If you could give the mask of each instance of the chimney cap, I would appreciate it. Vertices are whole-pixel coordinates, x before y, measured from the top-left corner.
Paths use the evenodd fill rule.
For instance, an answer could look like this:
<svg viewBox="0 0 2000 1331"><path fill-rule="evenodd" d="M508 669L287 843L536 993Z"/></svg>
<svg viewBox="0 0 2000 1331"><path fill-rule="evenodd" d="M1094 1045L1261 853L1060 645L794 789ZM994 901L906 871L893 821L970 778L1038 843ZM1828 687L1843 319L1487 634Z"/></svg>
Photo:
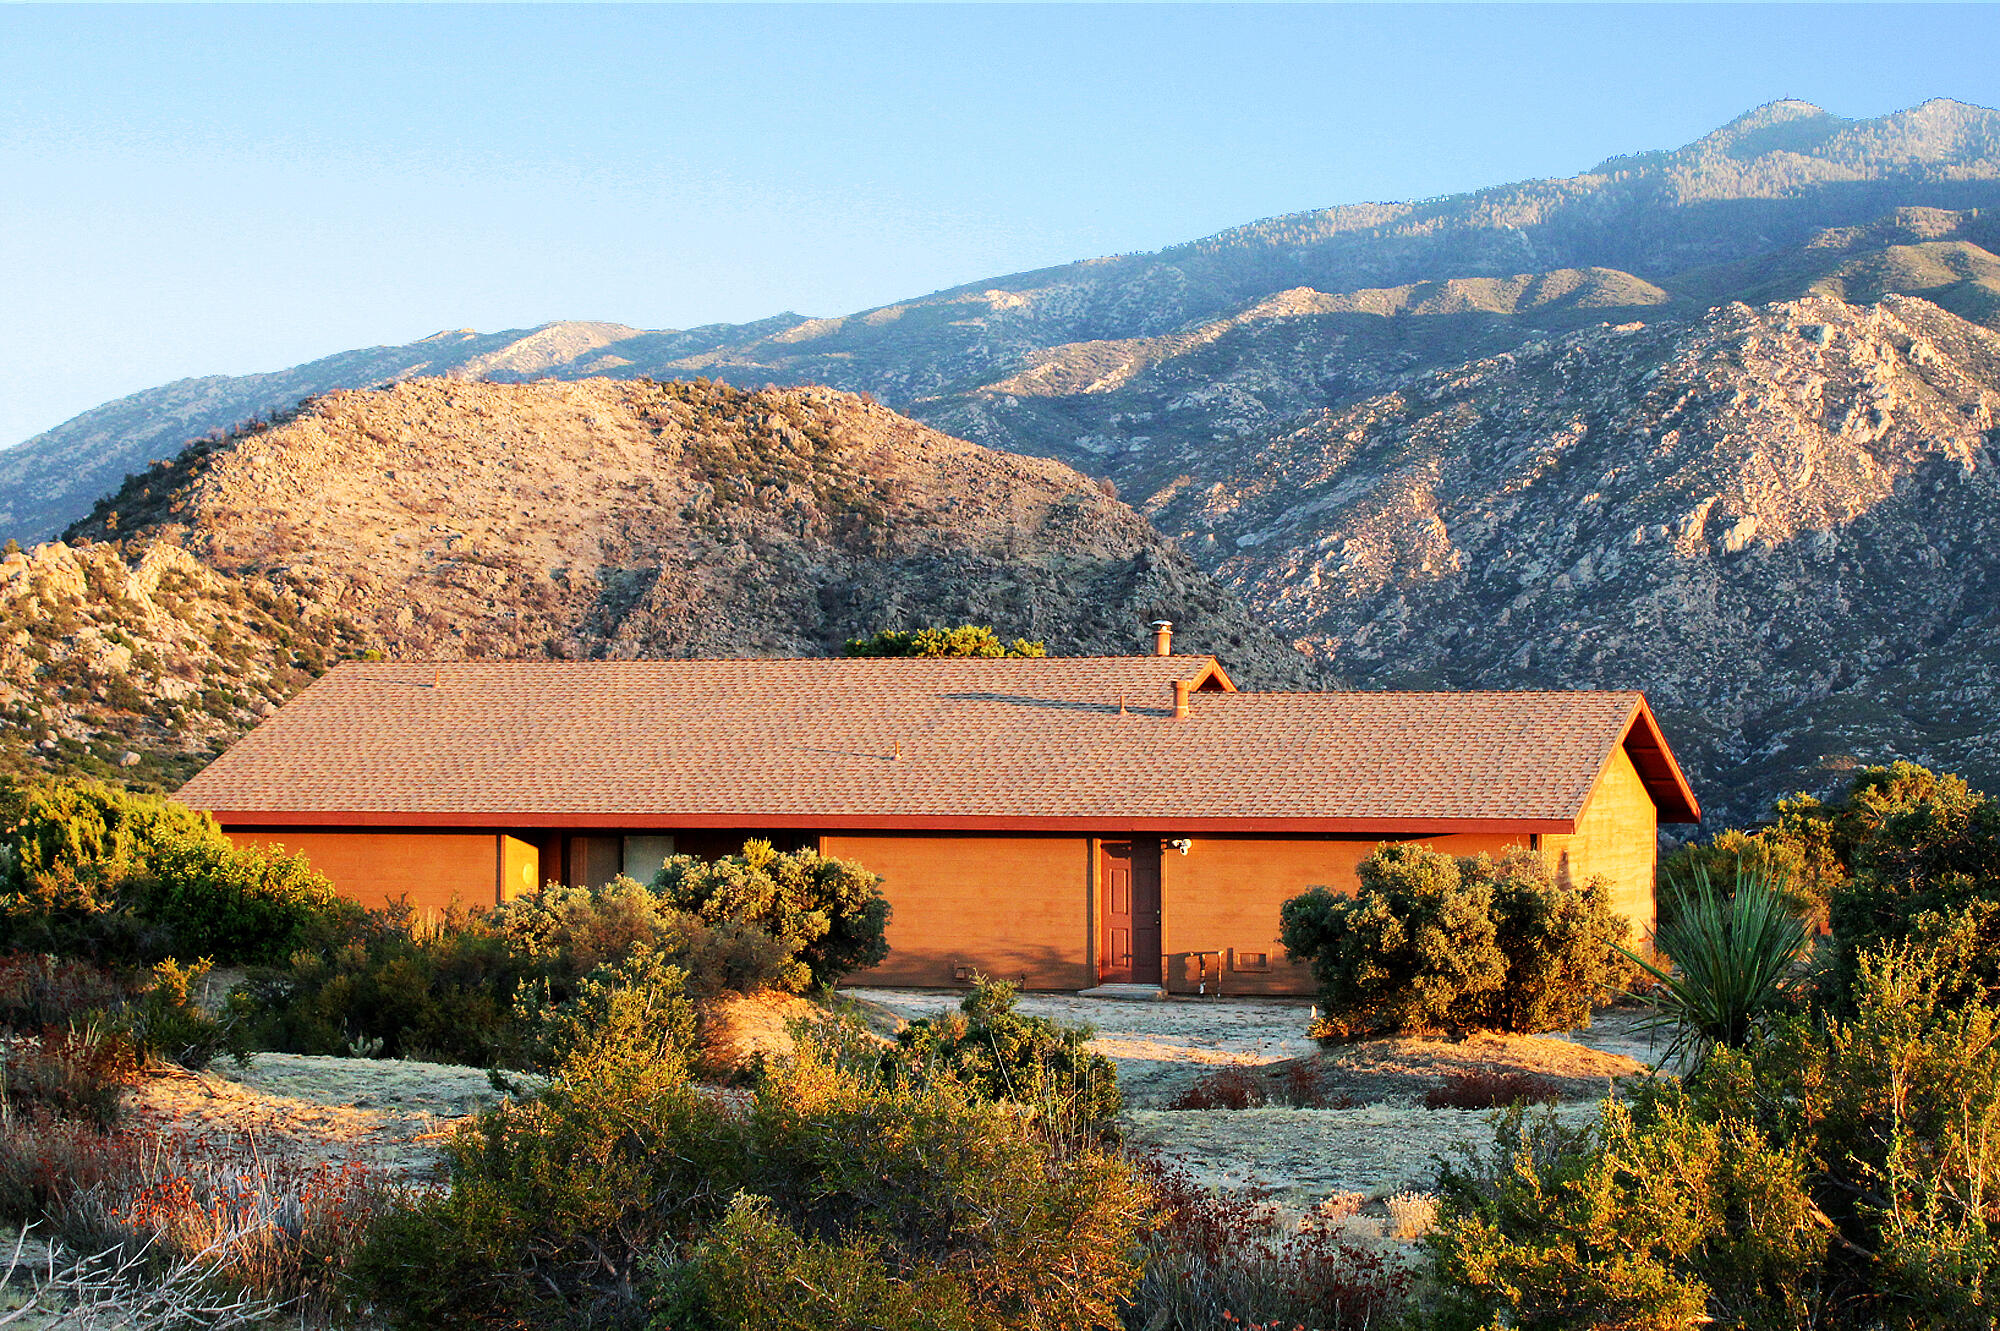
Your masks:
<svg viewBox="0 0 2000 1331"><path fill-rule="evenodd" d="M1151 625L1155 633L1154 654L1163 657L1171 655L1172 621L1162 619L1153 621Z"/></svg>

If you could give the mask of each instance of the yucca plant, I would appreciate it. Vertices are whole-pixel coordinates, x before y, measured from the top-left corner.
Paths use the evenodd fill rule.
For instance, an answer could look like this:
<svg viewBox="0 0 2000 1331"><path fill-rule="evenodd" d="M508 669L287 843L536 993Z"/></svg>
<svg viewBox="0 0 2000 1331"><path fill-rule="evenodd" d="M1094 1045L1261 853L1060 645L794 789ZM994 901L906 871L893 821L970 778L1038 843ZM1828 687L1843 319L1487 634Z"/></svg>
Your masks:
<svg viewBox="0 0 2000 1331"><path fill-rule="evenodd" d="M1654 947L1672 962L1668 970L1621 947L1619 951L1659 982L1662 994L1653 1027L1672 1031L1668 1060L1687 1053L1690 1065L1698 1067L1717 1044L1739 1046L1747 1040L1757 1019L1777 1005L1784 980L1810 946L1810 933L1785 885L1759 866L1739 863L1732 891L1720 892L1703 866L1695 866L1685 882L1670 883L1673 909L1654 935Z"/></svg>

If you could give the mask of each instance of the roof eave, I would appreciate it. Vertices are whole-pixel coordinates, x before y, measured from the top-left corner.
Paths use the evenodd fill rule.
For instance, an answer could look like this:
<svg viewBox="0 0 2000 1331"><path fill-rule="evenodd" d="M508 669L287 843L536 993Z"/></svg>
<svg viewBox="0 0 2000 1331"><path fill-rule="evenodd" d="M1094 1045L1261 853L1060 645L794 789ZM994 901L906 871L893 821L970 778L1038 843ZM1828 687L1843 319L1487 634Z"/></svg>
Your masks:
<svg viewBox="0 0 2000 1331"><path fill-rule="evenodd" d="M1616 747L1626 751L1655 802L1659 823L1698 824L1702 817L1698 801L1642 693L1638 697Z"/></svg>
<svg viewBox="0 0 2000 1331"><path fill-rule="evenodd" d="M948 815L818 814L781 810L716 812L644 810L569 812L547 810L471 811L205 809L224 829L271 829L382 830L390 828L484 830L709 829L780 829L851 831L907 831L1125 833L1244 835L1416 836L1467 833L1513 834L1526 833L1573 834L1575 818L1365 816L1361 817L1211 816L1181 817L1062 815Z"/></svg>

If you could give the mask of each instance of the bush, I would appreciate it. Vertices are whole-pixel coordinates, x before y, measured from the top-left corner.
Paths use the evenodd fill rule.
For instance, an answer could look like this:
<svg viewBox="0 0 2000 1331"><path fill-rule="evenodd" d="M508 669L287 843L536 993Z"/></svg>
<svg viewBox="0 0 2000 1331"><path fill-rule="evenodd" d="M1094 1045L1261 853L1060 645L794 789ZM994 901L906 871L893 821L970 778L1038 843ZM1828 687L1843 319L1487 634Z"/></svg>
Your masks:
<svg viewBox="0 0 2000 1331"><path fill-rule="evenodd" d="M1424 845L1385 843L1359 865L1360 891L1348 898L1318 887L1283 904L1280 935L1290 958L1309 962L1325 1002L1328 1030L1341 1036L1465 1029L1482 1024L1491 999L1504 980L1507 962L1497 943L1490 881L1466 879L1459 862Z"/></svg>
<svg viewBox="0 0 2000 1331"><path fill-rule="evenodd" d="M1966 995L1961 987L1971 953L1982 946L1986 912L1972 908L1925 918L1911 937L1858 956L1850 1013L1787 1017L1741 1054L1720 1057L1694 1087L1710 1113L1755 1120L1792 1144L1811 1167L1816 1198L1844 1240L1833 1248L1833 1283L1856 1325L1985 1325L2000 1302L2000 1253L1992 1242L1992 1199L2000 1193L2000 1003Z"/></svg>
<svg viewBox="0 0 2000 1331"><path fill-rule="evenodd" d="M1532 1032L1587 1024L1591 1009L1625 973L1614 946L1624 935L1625 924L1612 914L1601 882L1573 889L1556 883L1539 855L1515 852L1496 862L1485 855L1457 860L1420 844L1394 843L1382 845L1358 866L1360 892L1349 898L1318 887L1284 904L1280 932L1289 957L1310 963L1326 1009L1320 1031L1335 1038L1489 1028Z"/></svg>
<svg viewBox="0 0 2000 1331"><path fill-rule="evenodd" d="M458 1136L450 1151L450 1187L385 1220L355 1264L358 1278L395 1325L570 1326L655 1324L677 1328L782 1325L844 1327L858 1300L902 1282L870 1316L898 1317L936 1306L943 1326L1087 1328L1110 1321L1135 1275L1131 1249L1142 1197L1121 1163L1095 1150L1055 1150L1016 1114L977 1099L951 1077L892 1084L843 1064L808 1042L794 1059L776 1063L746 1105L692 1086L682 1057L659 1042L656 1023L634 1006L615 1006L535 1102L492 1110ZM802 1294L785 1273L819 1272L833 1283Z"/></svg>
<svg viewBox="0 0 2000 1331"><path fill-rule="evenodd" d="M1038 658L1047 656L1045 643L1017 638L1010 643L1003 643L991 627L968 624L951 629L933 627L915 630L881 630L871 637L847 640L843 654L850 657L871 657Z"/></svg>
<svg viewBox="0 0 2000 1331"><path fill-rule="evenodd" d="M594 994L651 976L689 999L703 1003L728 990L752 991L778 977L794 956L787 946L751 923L727 920L715 925L665 904L653 892L622 876L602 888L547 887L487 911L450 910L436 920L420 921L402 904L370 913L345 945L322 952L300 952L284 969L255 973L242 988L238 1008L260 1047L316 1054L375 1054L490 1066L541 1067L560 1061L562 1042L574 1036Z"/></svg>
<svg viewBox="0 0 2000 1331"><path fill-rule="evenodd" d="M211 969L206 960L187 967L168 959L154 967L151 984L120 1013L120 1026L130 1037L136 1056L144 1063L171 1063L191 1071L204 1070L218 1053L227 1051L240 1066L248 1062L250 1047L244 1031L236 1020L219 1020L207 1012L194 996Z"/></svg>
<svg viewBox="0 0 2000 1331"><path fill-rule="evenodd" d="M1739 1119L1712 1122L1677 1089L1667 1088L1629 1105L1608 1101L1595 1128L1568 1130L1552 1117L1535 1121L1518 1107L1501 1118L1496 1155L1443 1171L1444 1222L1429 1240L1438 1326L1472 1328L1497 1324L1542 1328L1688 1328L1713 1318L1737 1326L1787 1328L1812 1324L1810 1292L1827 1245L1797 1157Z"/></svg>
<svg viewBox="0 0 2000 1331"><path fill-rule="evenodd" d="M898 1045L884 1062L894 1077L923 1079L947 1074L985 1098L1032 1106L1042 1122L1057 1133L1108 1134L1123 1102L1114 1064L1086 1047L1095 1032L1089 1026L1069 1026L1015 1012L1017 988L1010 983L979 976L957 1013L911 1022L898 1034Z"/></svg>
<svg viewBox="0 0 2000 1331"><path fill-rule="evenodd" d="M880 878L855 863L824 856L810 849L781 854L765 840L746 841L741 855L710 861L686 855L669 858L654 880L653 889L669 905L693 913L711 926L754 926L782 942L791 958L777 976L777 984L794 992L833 984L847 974L879 964L889 953L885 935L890 906L879 891Z"/></svg>
<svg viewBox="0 0 2000 1331"><path fill-rule="evenodd" d="M130 1039L104 1019L48 1028L35 1034L0 1037L0 1104L8 1115L75 1119L100 1129L109 1127L118 1119L124 1089L136 1073L136 1058Z"/></svg>
<svg viewBox="0 0 2000 1331"><path fill-rule="evenodd" d="M1518 1111L1503 1119L1498 1156L1446 1174L1448 1220L1433 1249L1446 1326L1488 1325L1494 1316L1523 1327L1682 1326L1708 1319L1744 1326L1853 1328L1988 1327L2000 1298L2000 1255L1991 1239L1992 1199L2000 1188L2000 1005L1956 991L1972 953L1984 945L1985 911L1922 917L1910 938L1859 955L1850 1012L1784 1013L1752 1028L1740 1049L1720 1045L1693 1078L1642 1087L1632 1106L1610 1105L1595 1131L1569 1134L1553 1118L1531 1126Z"/></svg>
<svg viewBox="0 0 2000 1331"><path fill-rule="evenodd" d="M88 962L33 954L0 955L0 1029L26 1031L67 1024L122 1007L132 993L132 984L119 974Z"/></svg>
<svg viewBox="0 0 2000 1331"><path fill-rule="evenodd" d="M359 913L299 856L231 843L209 817L157 796L134 794L88 780L62 778L6 789L7 880L0 884L0 922L16 948L147 964L171 956L206 956L223 962L274 960L338 936Z"/></svg>
<svg viewBox="0 0 2000 1331"><path fill-rule="evenodd" d="M1544 1077L1525 1073L1469 1072L1449 1075L1444 1085L1432 1088L1422 1097L1425 1109L1481 1110L1525 1104L1553 1104L1562 1098L1561 1087Z"/></svg>
<svg viewBox="0 0 2000 1331"><path fill-rule="evenodd" d="M232 1011L244 1024L254 1047L302 1054L376 1055L492 1066L522 1046L521 1030L514 1018L515 993L528 970L484 916L455 910L428 924L401 905L369 912L343 945L323 950L301 950L283 967L253 973L232 997Z"/></svg>
<svg viewBox="0 0 2000 1331"><path fill-rule="evenodd" d="M1326 1074L1308 1062L1298 1061L1287 1064L1274 1076L1257 1073L1243 1067L1226 1067L1199 1079L1178 1092L1165 1106L1172 1110L1240 1110L1277 1103L1296 1108L1343 1109L1356 1107L1358 1103L1351 1095L1328 1088Z"/></svg>
<svg viewBox="0 0 2000 1331"><path fill-rule="evenodd" d="M721 1223L697 1244L673 1275L675 1288L666 1316L655 1323L664 1330L683 1328L701 1331L849 1331L995 1331L1009 1324L989 1310L974 1307L965 1284L933 1264L921 1263L897 1277L879 1244L854 1239L838 1245L801 1236L776 1215L766 1200L739 1193Z"/></svg>
<svg viewBox="0 0 2000 1331"><path fill-rule="evenodd" d="M796 954L785 942L749 919L727 918L712 923L691 912L667 904L657 893L622 875L599 889L551 884L501 905L493 914L493 923L512 951L559 988L567 988L586 975L623 960L642 948L658 954L684 971L684 988L704 1002L726 992L752 993L784 977Z"/></svg>
<svg viewBox="0 0 2000 1331"><path fill-rule="evenodd" d="M1557 884L1542 856L1530 851L1513 851L1495 863L1483 855L1462 866L1463 873L1492 881L1496 944L1506 959L1506 976L1490 1003L1486 1024L1500 1030L1531 1033L1589 1026L1594 1007L1629 982L1632 972L1619 947L1629 934L1628 922L1613 913L1603 879L1593 879L1578 888Z"/></svg>

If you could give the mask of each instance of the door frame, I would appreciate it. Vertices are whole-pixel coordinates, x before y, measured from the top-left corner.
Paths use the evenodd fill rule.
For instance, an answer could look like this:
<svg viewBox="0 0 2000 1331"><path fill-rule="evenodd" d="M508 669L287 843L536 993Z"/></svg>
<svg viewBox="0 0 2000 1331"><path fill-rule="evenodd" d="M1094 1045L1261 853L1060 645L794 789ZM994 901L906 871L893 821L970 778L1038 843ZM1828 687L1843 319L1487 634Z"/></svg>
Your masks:
<svg viewBox="0 0 2000 1331"><path fill-rule="evenodd" d="M1095 842L1092 866L1097 898L1092 915L1094 937L1094 971L1099 983L1164 984L1164 907L1162 847L1160 838L1135 836L1123 838L1106 837ZM1130 867L1131 897L1128 931L1133 940L1129 968L1118 967L1112 955L1111 865L1121 859ZM1139 921L1148 909L1154 918L1148 928ZM1143 947L1150 938L1150 951Z"/></svg>

